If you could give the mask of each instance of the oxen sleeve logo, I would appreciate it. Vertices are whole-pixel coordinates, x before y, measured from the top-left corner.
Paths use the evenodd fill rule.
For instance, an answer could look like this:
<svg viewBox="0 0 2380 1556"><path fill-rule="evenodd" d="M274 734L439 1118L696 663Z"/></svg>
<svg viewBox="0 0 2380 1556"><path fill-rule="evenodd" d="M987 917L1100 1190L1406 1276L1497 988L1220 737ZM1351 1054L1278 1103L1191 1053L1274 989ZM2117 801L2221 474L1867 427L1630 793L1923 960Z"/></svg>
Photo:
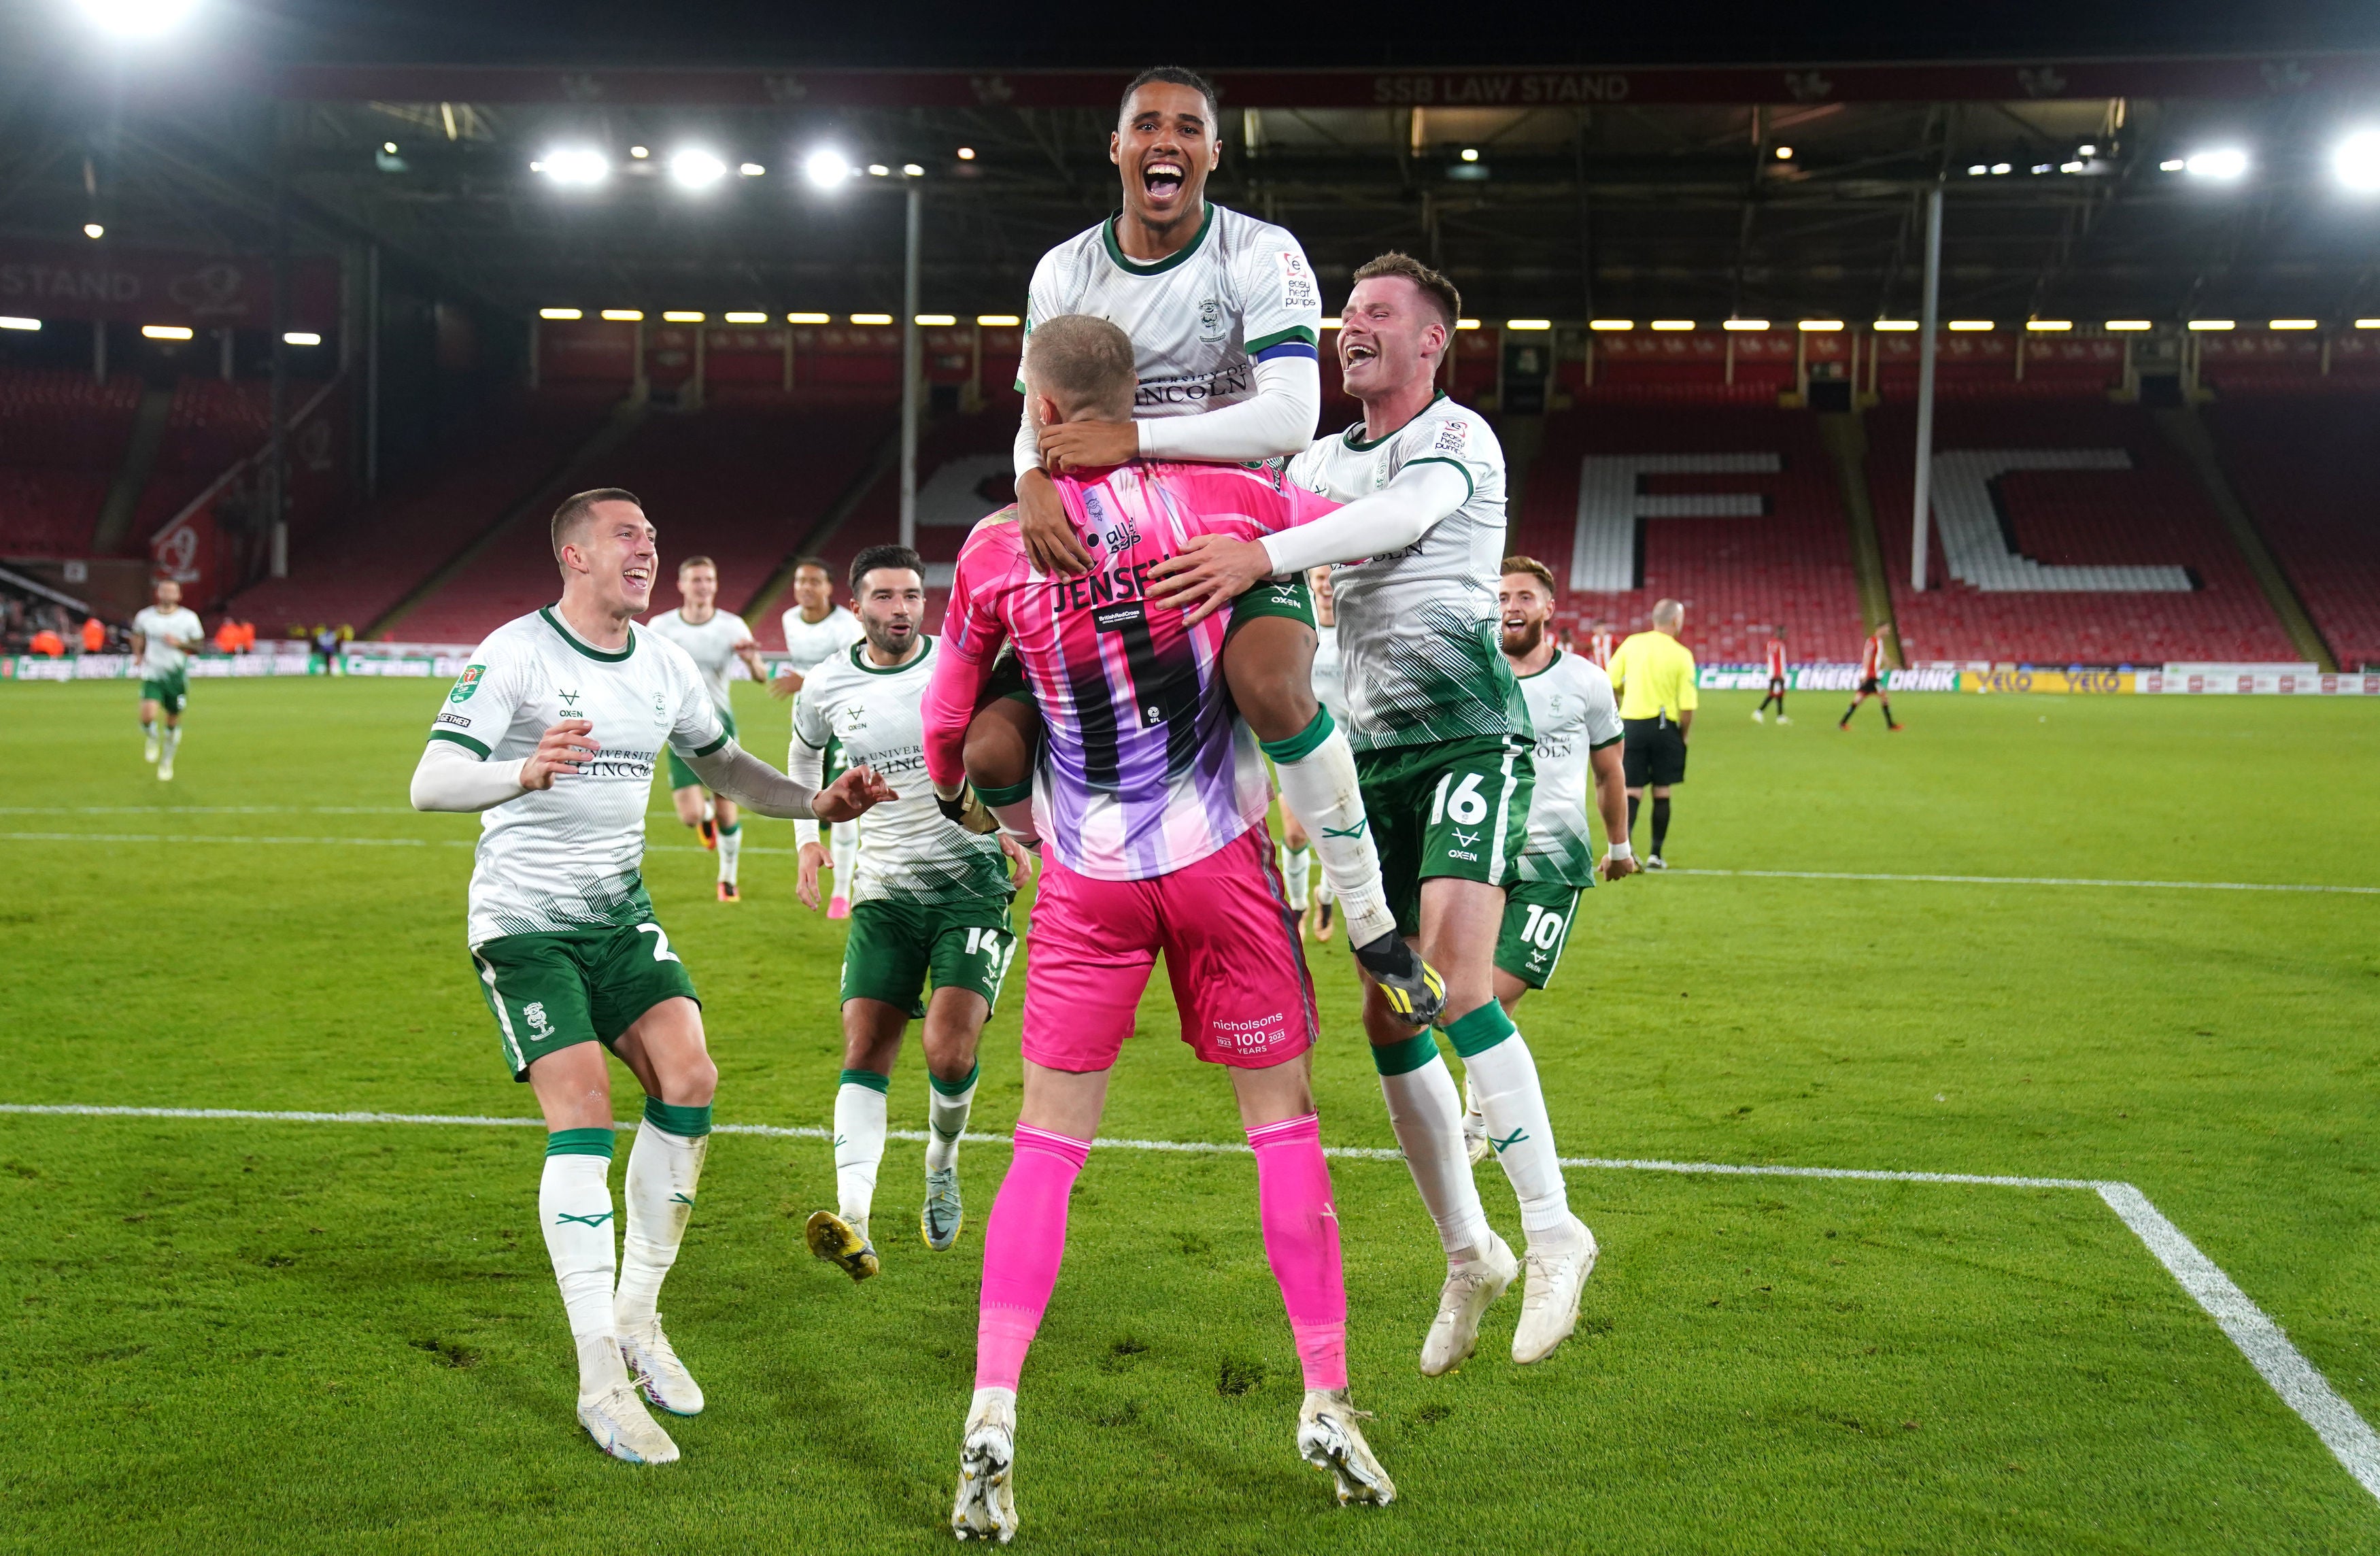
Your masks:
<svg viewBox="0 0 2380 1556"><path fill-rule="evenodd" d="M484 675L485 668L483 664L474 663L466 666L450 692L450 702L459 704L468 699L475 692Z"/></svg>

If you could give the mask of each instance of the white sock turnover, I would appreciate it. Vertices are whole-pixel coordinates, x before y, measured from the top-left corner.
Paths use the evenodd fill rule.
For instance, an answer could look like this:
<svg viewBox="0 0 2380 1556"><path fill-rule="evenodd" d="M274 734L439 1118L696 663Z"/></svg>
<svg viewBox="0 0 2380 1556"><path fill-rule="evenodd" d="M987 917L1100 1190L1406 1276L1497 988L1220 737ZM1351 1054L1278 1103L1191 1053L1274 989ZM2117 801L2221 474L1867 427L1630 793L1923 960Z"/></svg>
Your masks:
<svg viewBox="0 0 2380 1556"><path fill-rule="evenodd" d="M675 1261L693 1207L710 1136L682 1136L659 1127L649 1118L640 1124L630 1153L625 1182L626 1222L613 1314L621 1334L652 1319L662 1283Z"/></svg>

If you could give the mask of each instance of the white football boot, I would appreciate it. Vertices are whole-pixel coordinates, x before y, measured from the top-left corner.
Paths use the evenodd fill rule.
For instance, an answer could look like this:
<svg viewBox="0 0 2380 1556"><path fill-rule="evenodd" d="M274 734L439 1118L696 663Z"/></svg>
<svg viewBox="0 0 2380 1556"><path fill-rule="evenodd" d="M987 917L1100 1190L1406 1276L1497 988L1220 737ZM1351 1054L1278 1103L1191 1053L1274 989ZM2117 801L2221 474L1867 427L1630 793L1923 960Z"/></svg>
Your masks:
<svg viewBox="0 0 2380 1556"><path fill-rule="evenodd" d="M955 1537L963 1541L971 1538L1010 1543L1019 1527L1014 1500L1014 1392L1008 1389L981 1390L979 1401L971 1411L963 1434L959 1485L950 1522Z"/></svg>
<svg viewBox="0 0 2380 1556"><path fill-rule="evenodd" d="M1575 1330L1584 1285L1594 1269L1599 1250L1591 1231L1573 1215L1574 1239L1533 1239L1524 1261L1526 1270L1523 1311L1512 1343L1514 1362L1527 1364L1543 1359Z"/></svg>
<svg viewBox="0 0 2380 1556"><path fill-rule="evenodd" d="M174 762L172 755L168 754L161 759L156 769L156 776L161 781L171 782L174 776Z"/></svg>
<svg viewBox="0 0 2380 1556"><path fill-rule="evenodd" d="M629 1464L668 1464L681 1457L677 1446L648 1413L632 1382L623 1380L594 1397L580 1396L577 1417L604 1453Z"/></svg>
<svg viewBox="0 0 2380 1556"><path fill-rule="evenodd" d="M1372 1414L1354 1409L1346 1391L1307 1390L1302 1408L1296 1437L1297 1452L1306 1463L1333 1474L1338 1502L1386 1505L1395 1500L1397 1489L1368 1446L1358 1423Z"/></svg>
<svg viewBox="0 0 2380 1556"><path fill-rule="evenodd" d="M153 734L145 736L143 748L144 761L153 765L159 760L160 751L160 743L158 737Z"/></svg>
<svg viewBox="0 0 2380 1556"><path fill-rule="evenodd" d="M1507 1245L1491 1231L1484 1254L1451 1270L1442 1288L1438 1311L1421 1349L1420 1370L1426 1376L1439 1376L1453 1370L1475 1350L1479 1324L1487 1309L1505 1292L1520 1271L1520 1265Z"/></svg>
<svg viewBox="0 0 2380 1556"><path fill-rule="evenodd" d="M618 1341L624 1362L638 1389L652 1404L671 1414L687 1417L700 1414L705 1405L704 1394L674 1351L657 1315L640 1326L623 1331Z"/></svg>

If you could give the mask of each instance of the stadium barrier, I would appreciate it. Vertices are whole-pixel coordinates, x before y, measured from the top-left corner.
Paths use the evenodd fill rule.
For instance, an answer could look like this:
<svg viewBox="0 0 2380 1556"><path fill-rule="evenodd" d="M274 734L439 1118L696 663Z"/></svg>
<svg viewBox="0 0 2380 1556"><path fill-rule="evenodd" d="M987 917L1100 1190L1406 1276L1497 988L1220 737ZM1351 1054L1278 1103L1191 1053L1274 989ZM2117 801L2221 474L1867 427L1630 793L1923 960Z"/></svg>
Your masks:
<svg viewBox="0 0 2380 1556"><path fill-rule="evenodd" d="M29 655L0 657L0 680L58 682L143 678L140 662L128 654L88 654L64 658ZM194 656L186 663L186 675L191 679L319 675L327 673L322 657L310 653L297 654L258 653L254 654Z"/></svg>
<svg viewBox="0 0 2380 1556"><path fill-rule="evenodd" d="M2071 666L2058 668L2024 666L1925 665L1887 673L1885 689L1894 693L1932 691L1990 694L2131 695L2139 694L2380 696L2380 673L2324 673L2313 664L2170 664L2155 669ZM1858 687L1857 664L1815 663L1789 666L1786 681L1790 691L1848 692ZM1766 691L1768 682L1766 667L1758 664L1707 664L1697 667L1696 687L1706 689Z"/></svg>

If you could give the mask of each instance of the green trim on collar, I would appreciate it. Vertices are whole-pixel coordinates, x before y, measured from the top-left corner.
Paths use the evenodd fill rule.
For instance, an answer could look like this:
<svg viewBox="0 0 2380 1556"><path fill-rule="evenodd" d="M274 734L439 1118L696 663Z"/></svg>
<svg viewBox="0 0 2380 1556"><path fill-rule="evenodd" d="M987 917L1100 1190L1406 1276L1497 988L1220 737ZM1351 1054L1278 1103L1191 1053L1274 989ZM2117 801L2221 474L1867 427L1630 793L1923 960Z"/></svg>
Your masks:
<svg viewBox="0 0 2380 1556"><path fill-rule="evenodd" d="M1261 351L1291 340L1300 341L1309 346L1318 346L1316 330L1304 326L1294 326L1245 342L1244 349L1251 357Z"/></svg>
<svg viewBox="0 0 2380 1556"><path fill-rule="evenodd" d="M601 650L587 644L566 627L554 614L552 607L540 607L538 613L565 643L589 659L602 663L619 663L629 659L635 651L637 640L636 630L632 623L626 648L616 651Z"/></svg>
<svg viewBox="0 0 2380 1556"><path fill-rule="evenodd" d="M1368 451L1378 446L1417 420L1439 401L1449 397L1444 391L1439 391L1422 411L1406 422L1378 438L1367 441L1362 439L1356 434L1367 424L1360 420L1347 428L1343 435L1346 447L1358 452Z"/></svg>
<svg viewBox="0 0 2380 1556"><path fill-rule="evenodd" d="M1160 261L1145 263L1132 260L1123 252L1115 237L1115 226L1123 213L1118 212L1102 223L1099 229L1106 252L1111 261L1128 274L1138 276L1152 276L1162 274L1183 263L1199 249L1211 227L1215 208L1210 201L1202 204L1202 219L1197 233L1183 249Z"/></svg>
<svg viewBox="0 0 2380 1556"><path fill-rule="evenodd" d="M919 641L926 646L916 656L897 665L880 667L870 663L866 659L867 641L864 638L850 647L848 656L853 665L863 673L878 675L896 675L914 669L930 658L934 638L920 633Z"/></svg>
<svg viewBox="0 0 2380 1556"><path fill-rule="evenodd" d="M1522 680L1534 679L1550 671L1563 657L1563 651L1557 647L1552 657L1544 668L1539 671L1524 675L1518 675L1515 679Z"/></svg>
<svg viewBox="0 0 2380 1556"><path fill-rule="evenodd" d="M1466 466L1460 461L1441 456L1427 456L1421 458L1407 461L1401 468L1400 473L1427 463L1445 463L1458 469L1464 479L1466 485L1466 504L1475 492L1475 484Z"/></svg>
<svg viewBox="0 0 2380 1556"><path fill-rule="evenodd" d="M477 753L483 760L492 755L491 748L476 739L454 731L438 729L431 732L429 738L433 741L442 740L456 744Z"/></svg>

